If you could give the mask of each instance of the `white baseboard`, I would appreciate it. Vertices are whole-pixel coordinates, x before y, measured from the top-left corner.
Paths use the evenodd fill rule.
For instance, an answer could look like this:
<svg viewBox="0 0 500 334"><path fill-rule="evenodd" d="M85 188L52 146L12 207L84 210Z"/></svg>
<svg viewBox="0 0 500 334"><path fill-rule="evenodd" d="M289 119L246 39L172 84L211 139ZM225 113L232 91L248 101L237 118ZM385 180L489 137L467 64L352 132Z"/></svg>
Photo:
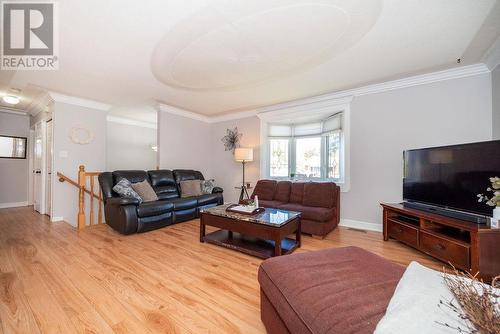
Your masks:
<svg viewBox="0 0 500 334"><path fill-rule="evenodd" d="M354 228L364 230L371 231L382 232L383 229L382 224L378 224L360 221L349 219L345 219L341 218L340 221L339 226Z"/></svg>
<svg viewBox="0 0 500 334"><path fill-rule="evenodd" d="M55 217L51 217L51 222L57 222L64 221L64 218L61 216L53 216Z"/></svg>
<svg viewBox="0 0 500 334"><path fill-rule="evenodd" d="M28 201L23 201L25 202L20 202L4 203L0 203L0 209L6 208L10 208L21 207L27 206L29 205Z"/></svg>

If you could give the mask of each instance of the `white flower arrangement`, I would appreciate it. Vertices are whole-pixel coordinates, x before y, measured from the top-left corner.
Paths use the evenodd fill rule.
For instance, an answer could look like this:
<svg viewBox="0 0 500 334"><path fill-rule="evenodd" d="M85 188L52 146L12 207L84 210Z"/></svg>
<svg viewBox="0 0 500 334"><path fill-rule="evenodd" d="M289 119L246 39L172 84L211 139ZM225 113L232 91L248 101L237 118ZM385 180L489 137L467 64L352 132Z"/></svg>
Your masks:
<svg viewBox="0 0 500 334"><path fill-rule="evenodd" d="M492 193L491 198L490 196L489 198L487 194L479 194L477 195L478 199L478 202L486 202L487 205L495 207L500 207L500 178L498 177L492 177L489 179L491 183L491 187L489 187L485 190Z"/></svg>

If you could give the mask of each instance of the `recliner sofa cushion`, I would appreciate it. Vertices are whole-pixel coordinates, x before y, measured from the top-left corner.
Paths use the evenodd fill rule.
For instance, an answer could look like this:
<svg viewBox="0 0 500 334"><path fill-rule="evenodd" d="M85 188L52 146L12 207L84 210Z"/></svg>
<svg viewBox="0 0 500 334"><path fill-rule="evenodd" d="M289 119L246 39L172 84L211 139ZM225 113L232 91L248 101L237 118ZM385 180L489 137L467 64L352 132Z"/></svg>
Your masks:
<svg viewBox="0 0 500 334"><path fill-rule="evenodd" d="M173 211L174 206L172 202L167 200L161 200L152 202L147 202L140 204L137 208L137 213L138 217L147 217L159 215L169 212Z"/></svg>
<svg viewBox="0 0 500 334"><path fill-rule="evenodd" d="M198 202L196 197L192 197L190 198L182 198L170 200L170 201L173 205L174 209L174 211L186 210L194 208L198 207L197 206Z"/></svg>
<svg viewBox="0 0 500 334"><path fill-rule="evenodd" d="M329 208L334 206L334 202L335 190L336 185L330 182L322 183L313 182L304 184L304 194L302 204L306 206L319 207Z"/></svg>
<svg viewBox="0 0 500 334"><path fill-rule="evenodd" d="M273 199L276 201L285 202L285 203L289 202L291 187L291 182L289 181L279 181L276 186L276 188Z"/></svg>
<svg viewBox="0 0 500 334"><path fill-rule="evenodd" d="M216 193L214 194L206 194L196 197L196 198L198 202L198 206L203 206L211 204L218 204L220 196L220 195Z"/></svg>
<svg viewBox="0 0 500 334"><path fill-rule="evenodd" d="M175 182L179 185L181 181L194 180L204 180L204 177L202 173L198 171L194 170L183 170L177 169L172 171L175 178Z"/></svg>
<svg viewBox="0 0 500 334"><path fill-rule="evenodd" d="M274 180L259 180L256 185L253 193L251 197L253 199L257 195L259 200L264 200L271 201L273 200L277 182Z"/></svg>
<svg viewBox="0 0 500 334"><path fill-rule="evenodd" d="M304 187L305 183L301 182L292 182L291 187L291 191L290 195L289 202L292 203L302 204L304 192Z"/></svg>
<svg viewBox="0 0 500 334"><path fill-rule="evenodd" d="M278 207L279 209L283 209L285 210L301 212L301 219L311 220L319 222L326 222L332 219L334 215L335 209L331 208L314 207L306 206L298 204L290 203L286 203L288 204L283 204Z"/></svg>
<svg viewBox="0 0 500 334"><path fill-rule="evenodd" d="M143 181L147 179L148 179L148 175L146 171L138 170L119 170L113 172L114 182L115 184L119 182L122 178L126 178L128 180L132 183L142 182Z"/></svg>
<svg viewBox="0 0 500 334"><path fill-rule="evenodd" d="M200 180L186 180L180 182L181 197L184 198L193 197L202 195L201 185Z"/></svg>
<svg viewBox="0 0 500 334"><path fill-rule="evenodd" d="M178 198L179 194L173 173L171 170L152 170L147 172L150 178L151 184L157 195L159 199L165 199Z"/></svg>
<svg viewBox="0 0 500 334"><path fill-rule="evenodd" d="M259 207L272 208L277 208L281 205L285 204L284 202L276 201L274 201L260 200L260 197L259 200Z"/></svg>

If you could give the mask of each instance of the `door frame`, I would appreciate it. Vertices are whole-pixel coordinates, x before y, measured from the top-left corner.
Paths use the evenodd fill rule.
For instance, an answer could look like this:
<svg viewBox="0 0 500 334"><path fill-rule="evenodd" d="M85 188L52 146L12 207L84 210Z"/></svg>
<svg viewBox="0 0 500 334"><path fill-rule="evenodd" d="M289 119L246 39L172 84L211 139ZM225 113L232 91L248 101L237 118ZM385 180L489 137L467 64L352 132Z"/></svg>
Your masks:
<svg viewBox="0 0 500 334"><path fill-rule="evenodd" d="M45 158L44 164L45 174L44 188L45 193L44 204L44 212L52 218L53 202L54 180L54 173L53 169L54 163L54 156L53 152L54 144L54 123L52 118L50 118L44 121L45 125L44 140L44 148L45 152L43 153ZM47 124L51 121L51 129L52 130L50 147L47 139L48 135L47 134ZM49 153L52 149L51 162L50 160L51 171L48 167L48 163ZM51 197L47 198L48 187L50 186L50 196ZM48 183L48 176L49 172L51 176L50 179L50 185ZM46 207L49 206L49 209Z"/></svg>
<svg viewBox="0 0 500 334"><path fill-rule="evenodd" d="M36 145L35 144L35 127L39 125L41 130L42 140L41 166L40 171L41 171L40 182L40 214L47 214L46 209L46 188L47 158L46 151L47 153L46 132L46 121L42 120L33 125L33 145L31 153L33 157L32 173L32 177L30 179L32 182L31 188L32 190L32 199L34 205L36 196L34 183L35 183L34 177L35 165L34 161L36 157L35 152Z"/></svg>

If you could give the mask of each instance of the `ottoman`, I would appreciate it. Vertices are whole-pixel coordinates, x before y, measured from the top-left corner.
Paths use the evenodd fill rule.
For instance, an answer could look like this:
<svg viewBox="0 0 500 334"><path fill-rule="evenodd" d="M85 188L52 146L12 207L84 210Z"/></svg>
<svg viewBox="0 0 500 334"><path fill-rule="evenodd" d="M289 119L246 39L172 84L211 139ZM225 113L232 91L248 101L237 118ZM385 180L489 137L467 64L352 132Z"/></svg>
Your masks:
<svg viewBox="0 0 500 334"><path fill-rule="evenodd" d="M268 259L261 264L258 274L261 294L261 318L268 332L272 334L283 333L372 333L385 312L397 284L404 272L405 268L358 247L346 247L313 252L296 254Z"/></svg>

